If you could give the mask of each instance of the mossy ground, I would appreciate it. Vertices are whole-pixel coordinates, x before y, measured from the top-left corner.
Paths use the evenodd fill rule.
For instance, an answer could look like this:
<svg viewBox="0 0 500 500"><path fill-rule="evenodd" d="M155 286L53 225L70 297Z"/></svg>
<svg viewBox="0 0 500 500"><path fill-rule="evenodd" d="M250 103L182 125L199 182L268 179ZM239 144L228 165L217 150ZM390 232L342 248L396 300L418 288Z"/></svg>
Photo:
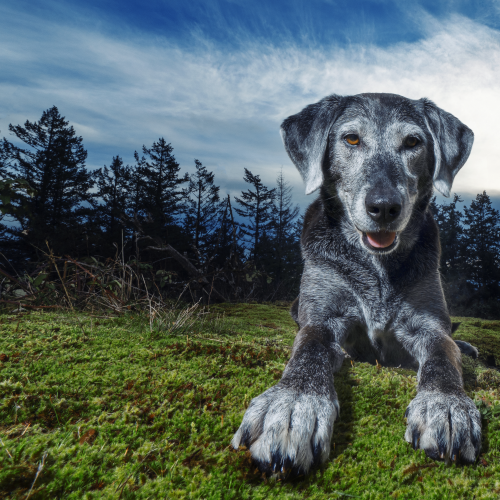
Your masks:
<svg viewBox="0 0 500 500"><path fill-rule="evenodd" d="M151 331L146 319L131 315L109 318L78 314L31 313L0 316L0 397L0 498L26 498L32 487L29 498L303 498L424 499L500 498L500 378L498 372L467 360L465 364L469 395L479 404L483 417L483 453L473 466L448 465L430 460L404 443L404 410L416 392L415 373L346 361L335 381L342 413L335 425L331 456L327 464L307 477L289 481L265 480L253 470L244 451L234 452L228 446L250 400L278 381L290 351L296 329L286 306L238 304L213 306L210 314L190 327L189 338ZM455 337L467 340L500 360L500 323L460 318L462 325ZM224 321L214 318L224 312Z"/></svg>

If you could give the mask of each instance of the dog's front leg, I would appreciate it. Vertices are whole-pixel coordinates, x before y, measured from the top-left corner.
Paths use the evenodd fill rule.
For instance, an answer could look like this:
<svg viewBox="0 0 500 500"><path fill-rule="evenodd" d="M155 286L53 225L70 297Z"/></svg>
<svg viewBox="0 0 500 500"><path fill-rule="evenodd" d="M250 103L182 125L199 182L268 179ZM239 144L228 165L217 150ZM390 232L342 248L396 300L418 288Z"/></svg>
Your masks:
<svg viewBox="0 0 500 500"><path fill-rule="evenodd" d="M241 426L233 437L232 444L235 449L244 444L249 449L253 460L262 471L269 473L290 473L298 475L307 473L312 466L326 461L329 455L333 424L339 413L339 405L333 382L333 374L341 367L344 356L343 352L327 329L314 326L306 326L299 331L295 340L292 355L279 383L252 400L244 416Z"/></svg>
<svg viewBox="0 0 500 500"><path fill-rule="evenodd" d="M459 348L448 335L422 336L414 347L418 348L420 355L420 365L418 375L418 394L406 409L407 427L405 438L415 449L419 448L424 450L429 457L436 459L462 460L467 463L474 462L479 454L481 438L481 422L480 415L474 403L464 392L461 369L461 358Z"/></svg>

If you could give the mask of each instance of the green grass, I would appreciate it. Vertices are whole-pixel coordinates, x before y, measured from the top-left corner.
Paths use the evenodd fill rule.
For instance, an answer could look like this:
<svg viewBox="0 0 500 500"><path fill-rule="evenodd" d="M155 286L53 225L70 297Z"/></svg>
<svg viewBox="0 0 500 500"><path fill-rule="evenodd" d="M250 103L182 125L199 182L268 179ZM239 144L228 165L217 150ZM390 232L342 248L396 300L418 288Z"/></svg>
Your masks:
<svg viewBox="0 0 500 500"><path fill-rule="evenodd" d="M431 461L404 442L404 410L416 393L415 372L382 368L346 361L335 381L342 413L335 425L331 456L327 464L307 477L283 482L264 479L250 467L245 451L233 452L228 446L250 400L278 381L290 351L296 329L285 306L239 304L214 306L205 320L174 331L183 333L178 336L150 329L146 320L132 315L112 318L75 314L36 313L0 316L0 353L6 355L0 363L0 498L28 498L42 498L305 498L424 499L498 498L500 494L500 374L468 359L465 364L467 390L483 412L483 452L478 463L471 466L448 465ZM455 337L473 342L484 354L494 354L500 361L500 323L461 318L462 324ZM215 319L224 312L225 320Z"/></svg>

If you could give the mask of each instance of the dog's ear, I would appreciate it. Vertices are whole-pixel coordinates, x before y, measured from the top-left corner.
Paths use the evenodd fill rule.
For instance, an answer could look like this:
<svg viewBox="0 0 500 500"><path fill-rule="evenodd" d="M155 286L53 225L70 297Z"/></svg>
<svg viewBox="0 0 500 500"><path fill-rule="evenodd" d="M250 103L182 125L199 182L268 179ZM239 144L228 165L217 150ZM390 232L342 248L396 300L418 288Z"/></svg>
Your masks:
<svg viewBox="0 0 500 500"><path fill-rule="evenodd" d="M449 197L453 181L460 168L464 165L468 158L472 148L474 138L474 134L470 129L454 116L437 107L434 103L426 99L421 99L424 109L424 114L426 123L434 142L435 167L433 181L434 187L444 196Z"/></svg>
<svg viewBox="0 0 500 500"><path fill-rule="evenodd" d="M281 126L280 132L288 155L299 171L306 185L306 194L310 194L319 188L323 181L322 164L327 145L329 132L340 112L341 96L331 95L314 104L308 106L299 113L286 118Z"/></svg>

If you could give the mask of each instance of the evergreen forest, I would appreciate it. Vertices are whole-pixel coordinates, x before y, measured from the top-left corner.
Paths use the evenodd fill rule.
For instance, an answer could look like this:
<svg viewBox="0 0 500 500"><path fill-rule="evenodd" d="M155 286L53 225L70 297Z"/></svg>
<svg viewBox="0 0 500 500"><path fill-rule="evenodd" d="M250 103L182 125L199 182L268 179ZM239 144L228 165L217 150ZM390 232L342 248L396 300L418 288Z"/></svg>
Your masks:
<svg viewBox="0 0 500 500"><path fill-rule="evenodd" d="M281 171L273 186L265 186L260 177L246 168L241 171L247 188L234 198L221 192L214 172L209 171L200 159L194 159L194 174L183 174L175 157L173 145L162 137L135 150L133 165L124 164L118 151L108 164L92 172L86 168L87 153L82 139L54 105L44 112L39 121L8 126L13 142L4 137L0 143L0 289L2 303L11 304L21 297L41 307L57 307L48 298L58 294L73 308L85 302L85 296L97 287L103 288L108 301L118 308L124 306L124 284L128 283L130 296L143 287L151 293L193 302L292 301L298 293L302 263L299 244L302 217L290 186ZM460 207L463 200L456 194L449 203L438 204L434 198L431 207L440 230L442 253L440 270L450 311L453 315L500 318L500 213L493 207L487 192L482 192L467 206Z"/></svg>

